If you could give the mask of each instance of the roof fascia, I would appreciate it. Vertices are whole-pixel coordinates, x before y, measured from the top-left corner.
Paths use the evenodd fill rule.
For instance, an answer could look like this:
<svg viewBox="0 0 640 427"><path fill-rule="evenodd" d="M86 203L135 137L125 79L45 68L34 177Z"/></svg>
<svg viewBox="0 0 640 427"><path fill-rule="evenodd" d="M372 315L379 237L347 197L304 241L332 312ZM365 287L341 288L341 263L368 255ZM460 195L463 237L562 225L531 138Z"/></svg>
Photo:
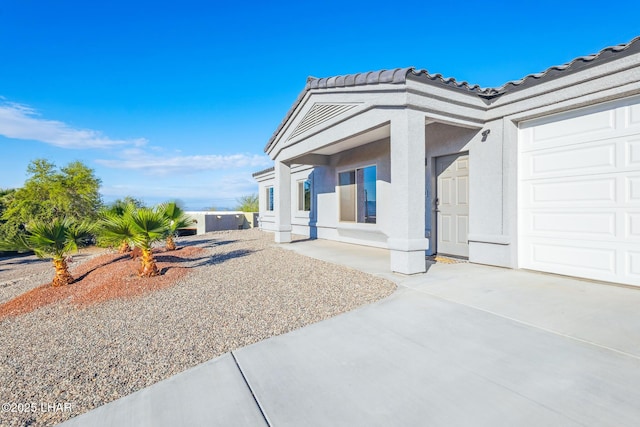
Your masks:
<svg viewBox="0 0 640 427"><path fill-rule="evenodd" d="M406 86L402 84L376 84L369 85L346 87L338 87L323 89L305 89L304 94L289 113L265 148L265 152L272 158L276 156L275 152L281 150L280 146L284 142L288 143L287 138L315 103L348 103L361 104L361 106L328 121L313 131L296 136L292 141L294 143L309 136L317 133L337 122L341 122L372 108L379 107L395 107L401 105L406 105Z"/></svg>
<svg viewBox="0 0 640 427"><path fill-rule="evenodd" d="M640 53L628 55L615 61L611 61L562 76L549 81L543 82L525 89L505 94L489 107L487 115L488 120L512 115L546 106L557 106L561 103L567 105L579 103L573 100L592 98L591 103L596 102L597 94L609 94L600 96L603 100L610 99L613 93L619 93L618 97L628 96L634 94L640 84Z"/></svg>

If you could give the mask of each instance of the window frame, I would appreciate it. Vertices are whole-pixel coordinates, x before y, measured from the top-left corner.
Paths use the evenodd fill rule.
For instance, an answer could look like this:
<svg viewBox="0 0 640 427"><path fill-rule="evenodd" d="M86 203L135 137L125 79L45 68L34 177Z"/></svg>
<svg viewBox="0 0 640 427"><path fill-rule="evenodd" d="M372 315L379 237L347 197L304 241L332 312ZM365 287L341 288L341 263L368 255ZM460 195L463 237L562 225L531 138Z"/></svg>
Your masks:
<svg viewBox="0 0 640 427"><path fill-rule="evenodd" d="M337 198L338 204L338 223L376 225L377 223L377 192L378 170L378 166L376 162L371 164L367 164L354 166L337 171L336 182L338 190ZM371 167L375 167L375 180L374 180L376 192L375 204L376 208L376 215L373 216L373 221L367 221L367 217L362 221L358 221L359 217L358 202L358 171L362 170L364 174L364 170ZM353 202L354 206L354 220L346 220L342 219L343 202L343 198L341 193L343 185L340 184L340 175L346 173L352 173L353 175L354 184L348 184L350 185L354 185L354 198ZM360 185L364 185L364 179Z"/></svg>
<svg viewBox="0 0 640 427"><path fill-rule="evenodd" d="M274 196L274 186L267 186L265 187L266 199L265 197L266 205L266 209L264 209L268 212L274 212L274 207L275 203Z"/></svg>
<svg viewBox="0 0 640 427"><path fill-rule="evenodd" d="M307 213L311 212L312 208L312 189L313 187L311 179L307 178L305 179L297 180L297 211L303 213ZM305 193L308 191L309 196L308 201L308 206L305 206L305 200L306 202ZM304 189L305 183L308 183L308 190Z"/></svg>

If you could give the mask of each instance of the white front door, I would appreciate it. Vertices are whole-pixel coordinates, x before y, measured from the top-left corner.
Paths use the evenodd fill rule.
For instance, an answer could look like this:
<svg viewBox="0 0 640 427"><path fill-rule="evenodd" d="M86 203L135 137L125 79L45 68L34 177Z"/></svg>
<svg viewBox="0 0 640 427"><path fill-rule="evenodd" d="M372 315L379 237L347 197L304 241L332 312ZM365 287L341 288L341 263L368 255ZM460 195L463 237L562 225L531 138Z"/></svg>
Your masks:
<svg viewBox="0 0 640 427"><path fill-rule="evenodd" d="M468 153L437 157L436 162L437 188L436 200L437 224L437 253L463 257L468 257L469 251L468 246L469 190L469 157Z"/></svg>

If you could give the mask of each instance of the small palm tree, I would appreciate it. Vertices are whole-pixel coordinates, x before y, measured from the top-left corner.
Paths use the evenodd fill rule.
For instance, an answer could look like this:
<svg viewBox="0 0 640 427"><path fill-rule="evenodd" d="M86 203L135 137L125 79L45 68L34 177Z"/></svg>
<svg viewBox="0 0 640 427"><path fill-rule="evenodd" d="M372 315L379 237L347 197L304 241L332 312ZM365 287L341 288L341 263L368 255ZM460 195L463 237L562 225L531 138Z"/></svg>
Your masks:
<svg viewBox="0 0 640 427"><path fill-rule="evenodd" d="M26 233L19 235L12 240L0 243L1 249L21 251L31 250L40 258L51 258L55 269L55 275L51 285L55 287L71 284L74 280L68 269L67 260L67 255L86 243L89 236L94 230L95 226L87 222L80 223L68 218L56 218L52 222L34 221L27 226Z"/></svg>
<svg viewBox="0 0 640 427"><path fill-rule="evenodd" d="M164 215L162 209L158 209L140 208L141 209L128 210L124 217L133 232L131 239L132 243L141 250L142 254L141 259L141 267L139 271L140 276L147 277L155 276L160 274L152 253L152 246L154 242L164 240L167 235L167 231L169 228L169 221Z"/></svg>
<svg viewBox="0 0 640 427"><path fill-rule="evenodd" d="M186 215L184 211L174 202L170 202L160 205L159 209L169 222L168 231L167 229L168 234L166 240L166 250L176 250L176 245L174 239L175 234L177 233L178 229L187 227L191 225L195 222L193 219Z"/></svg>
<svg viewBox="0 0 640 427"><path fill-rule="evenodd" d="M116 205L111 208L102 212L98 230L102 242L106 243L112 247L119 246L118 253L126 253L131 251L131 244L134 234L131 226L131 222L127 216L127 212L132 212L137 208L133 203Z"/></svg>

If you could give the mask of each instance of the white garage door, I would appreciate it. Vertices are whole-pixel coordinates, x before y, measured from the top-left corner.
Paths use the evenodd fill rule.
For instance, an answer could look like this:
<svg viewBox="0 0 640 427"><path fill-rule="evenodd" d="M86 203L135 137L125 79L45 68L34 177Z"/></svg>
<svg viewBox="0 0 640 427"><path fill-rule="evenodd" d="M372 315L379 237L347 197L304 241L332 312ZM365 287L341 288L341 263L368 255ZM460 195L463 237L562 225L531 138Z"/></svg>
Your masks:
<svg viewBox="0 0 640 427"><path fill-rule="evenodd" d="M519 266L523 268L640 286L640 98L634 98L520 124L519 152Z"/></svg>

